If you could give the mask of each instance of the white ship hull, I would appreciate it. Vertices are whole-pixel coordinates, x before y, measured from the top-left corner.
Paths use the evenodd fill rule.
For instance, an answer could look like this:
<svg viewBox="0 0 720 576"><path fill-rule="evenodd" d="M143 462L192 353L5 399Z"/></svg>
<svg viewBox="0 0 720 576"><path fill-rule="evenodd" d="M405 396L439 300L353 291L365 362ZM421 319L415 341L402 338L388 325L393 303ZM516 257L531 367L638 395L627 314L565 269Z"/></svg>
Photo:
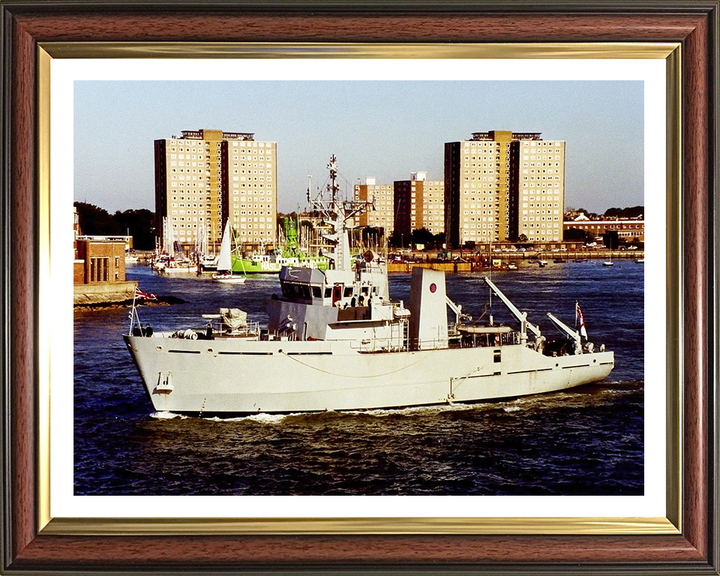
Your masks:
<svg viewBox="0 0 720 576"><path fill-rule="evenodd" d="M605 352L555 357L547 356L521 345L367 354L353 349L350 342L259 341L218 338L214 340L186 340L156 334L152 337L125 336L125 340L138 367L155 410L195 414L287 413L291 412L390 408L491 400L551 392L598 381L608 376L614 365L613 352Z"/></svg>
<svg viewBox="0 0 720 576"><path fill-rule="evenodd" d="M208 322L204 329L155 334L148 338L133 308L130 334L124 338L142 377L148 396L157 411L197 414L281 413L378 409L484 401L552 392L602 380L614 369L614 353L604 351L604 344L596 354L592 343L583 343L581 334L548 313L550 319L565 335L563 339L548 341L537 327L487 277L484 281L509 310L521 327L517 331L495 322L492 314L475 322L447 297L444 272L415 267L411 281L409 306L390 300L386 263L371 251L351 260L346 224L352 216L368 208L368 203L343 201L336 185L337 168L334 155L328 165L330 172L329 198L317 197L311 202L330 228L322 237L333 245L329 270L288 266L280 270L281 295L273 294L268 304L268 326L262 331L257 322L249 325L245 311L222 307L219 314L203 314ZM454 321L448 323L448 309L454 313ZM222 241L231 236L228 224ZM576 316L581 312L576 302Z"/></svg>

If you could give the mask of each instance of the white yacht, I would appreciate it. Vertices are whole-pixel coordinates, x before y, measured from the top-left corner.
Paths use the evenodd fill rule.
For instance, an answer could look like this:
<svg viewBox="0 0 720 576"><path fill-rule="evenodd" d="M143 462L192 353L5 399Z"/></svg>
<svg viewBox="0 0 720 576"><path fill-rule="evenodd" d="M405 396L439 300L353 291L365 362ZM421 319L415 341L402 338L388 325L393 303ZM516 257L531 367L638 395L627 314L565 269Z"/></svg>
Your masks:
<svg viewBox="0 0 720 576"><path fill-rule="evenodd" d="M518 320L518 328L495 324L491 316L484 322L473 322L446 294L444 272L420 268L413 269L409 304L390 301L385 262L369 251L360 259L351 259L345 223L368 204L342 200L335 182L337 169L334 155L328 166L331 178L327 193L309 201L333 228L327 238L334 244L330 269L285 267L280 271L281 294L271 296L268 305L269 322L266 329L247 321L247 315L238 309L223 309L217 314L204 315L204 328L146 334L133 307L130 333L124 336L154 409L176 413L210 415L373 409L474 402L551 392L602 380L614 369L614 353L583 342L580 334L548 313L549 318L566 334L562 340L549 342L487 277L485 281Z"/></svg>
<svg viewBox="0 0 720 576"><path fill-rule="evenodd" d="M217 272L213 275L213 279L218 282L233 284L243 284L247 278L243 275L239 275L233 274L231 256L232 256L231 239L231 230L229 220L226 223L222 239L220 252L218 257Z"/></svg>

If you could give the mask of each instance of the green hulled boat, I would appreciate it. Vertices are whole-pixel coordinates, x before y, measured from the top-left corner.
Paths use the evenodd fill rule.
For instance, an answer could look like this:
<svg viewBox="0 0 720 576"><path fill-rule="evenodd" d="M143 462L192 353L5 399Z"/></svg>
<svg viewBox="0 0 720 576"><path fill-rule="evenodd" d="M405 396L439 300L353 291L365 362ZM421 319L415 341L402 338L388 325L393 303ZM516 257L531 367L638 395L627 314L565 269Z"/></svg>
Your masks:
<svg viewBox="0 0 720 576"><path fill-rule="evenodd" d="M232 270L234 273L255 274L275 274L280 272L282 265L275 256L269 255L253 255L249 257L244 257L233 254L232 263Z"/></svg>
<svg viewBox="0 0 720 576"><path fill-rule="evenodd" d="M298 241L297 224L293 218L285 217L282 222L283 250L274 254L257 254L249 256L242 256L233 253L232 262L232 269L234 273L255 274L270 274L279 273L283 266L315 268L322 270L329 270L329 258L322 256L309 256L300 249Z"/></svg>
<svg viewBox="0 0 720 576"><path fill-rule="evenodd" d="M255 274L274 274L279 273L283 266L288 266L314 268L325 270L329 269L329 259L322 256L309 256L287 257L271 255L254 255L247 257L233 255L232 262L232 270L234 273Z"/></svg>

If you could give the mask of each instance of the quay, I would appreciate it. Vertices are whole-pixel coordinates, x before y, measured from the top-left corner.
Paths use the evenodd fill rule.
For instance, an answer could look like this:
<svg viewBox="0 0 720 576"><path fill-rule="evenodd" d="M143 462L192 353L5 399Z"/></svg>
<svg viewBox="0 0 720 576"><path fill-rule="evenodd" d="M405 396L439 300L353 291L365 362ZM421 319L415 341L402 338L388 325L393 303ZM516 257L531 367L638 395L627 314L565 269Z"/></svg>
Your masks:
<svg viewBox="0 0 720 576"><path fill-rule="evenodd" d="M114 282L86 284L76 284L74 287L74 306L90 306L116 304L132 302L138 283L133 281L126 281L124 282Z"/></svg>
<svg viewBox="0 0 720 576"><path fill-rule="evenodd" d="M452 273L465 273L493 269L507 269L509 264L514 264L519 268L539 266L539 261L545 261L548 266L559 265L578 260L593 260L634 261L644 259L644 250L619 250L597 249L591 250L524 251L477 252L466 250L454 250L443 258L438 251L391 253L387 260L387 273L412 273L412 269L417 267ZM150 265L152 252L137 252L139 265Z"/></svg>
<svg viewBox="0 0 720 576"><path fill-rule="evenodd" d="M443 271L447 273L464 273L492 269L507 269L509 264L515 264L518 268L539 266L540 261L545 262L548 266L561 265L579 260L592 260L635 261L644 259L644 250L573 250L572 251L526 252L485 252L453 251L450 256L443 259L436 253L413 253L402 256L402 260L398 261L391 256L388 260L387 268L389 273L411 273L413 268L420 267Z"/></svg>

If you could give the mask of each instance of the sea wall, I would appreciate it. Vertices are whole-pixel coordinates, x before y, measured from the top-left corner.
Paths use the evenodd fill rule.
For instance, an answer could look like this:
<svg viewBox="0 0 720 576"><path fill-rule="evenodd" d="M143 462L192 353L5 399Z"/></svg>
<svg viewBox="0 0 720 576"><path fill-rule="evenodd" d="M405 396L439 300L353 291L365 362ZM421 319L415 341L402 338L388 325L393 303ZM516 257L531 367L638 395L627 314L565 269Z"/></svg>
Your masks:
<svg viewBox="0 0 720 576"><path fill-rule="evenodd" d="M137 282L112 282L108 283L78 284L74 285L74 305L88 305L117 303L133 299L135 290L137 286Z"/></svg>
<svg viewBox="0 0 720 576"><path fill-rule="evenodd" d="M387 269L389 273L410 273L414 267L424 268L452 273L459 272L472 272L472 264L468 262L404 262L387 262Z"/></svg>

